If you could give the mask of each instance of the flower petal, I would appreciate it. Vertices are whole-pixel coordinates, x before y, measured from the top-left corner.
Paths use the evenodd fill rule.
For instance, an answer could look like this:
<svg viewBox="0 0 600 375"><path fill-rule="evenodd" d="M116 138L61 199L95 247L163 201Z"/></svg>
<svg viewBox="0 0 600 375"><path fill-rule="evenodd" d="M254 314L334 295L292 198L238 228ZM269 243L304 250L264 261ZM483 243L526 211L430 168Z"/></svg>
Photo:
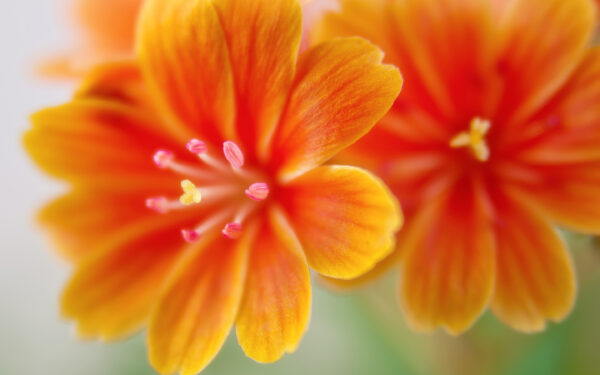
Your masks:
<svg viewBox="0 0 600 375"><path fill-rule="evenodd" d="M172 177L169 173L158 173L151 157L159 146L167 147L176 143L168 135L155 133L161 127L156 124L152 114L140 108L112 100L85 97L76 99L70 103L40 111L32 116L33 127L24 137L25 147L36 162L49 174L75 182L101 187L125 189L132 186L140 187L146 184L169 185ZM115 184L117 178L119 183Z"/></svg>
<svg viewBox="0 0 600 375"><path fill-rule="evenodd" d="M395 199L381 181L364 170L352 167L340 166L323 166L315 169L291 181L282 193L282 201L291 224L298 236L306 255L309 265L321 274L332 277L345 279L357 277L370 269L393 250L394 235L401 225L401 213Z"/></svg>
<svg viewBox="0 0 600 375"><path fill-rule="evenodd" d="M310 312L311 292L309 271L302 249L293 231L287 222L282 212L273 210L270 215L270 223L265 223L259 233L250 256L249 271L246 283L246 289L236 322L236 328L238 340L244 351L251 358L262 363L276 361L286 352L294 352L307 326Z"/></svg>
<svg viewBox="0 0 600 375"><path fill-rule="evenodd" d="M296 80L274 144L274 159L278 161L283 176L289 178L300 174L313 167L321 164L366 134L389 109L401 89L402 79L396 68L381 64L383 53L370 43L360 38L345 38L323 43L304 52L300 58Z"/></svg>
<svg viewBox="0 0 600 375"><path fill-rule="evenodd" d="M77 0L72 2L73 4L72 15L74 20L80 27L81 34L85 35L85 45L91 45L100 52L111 52L115 54L132 52L134 39L135 25L143 0Z"/></svg>
<svg viewBox="0 0 600 375"><path fill-rule="evenodd" d="M512 6L505 10L501 26L498 71L506 85L504 91L504 96L497 112L510 124L518 124L536 111L553 95L557 92L577 66L590 42L595 23L595 12L593 3L588 0L519 0L511 2Z"/></svg>
<svg viewBox="0 0 600 375"><path fill-rule="evenodd" d="M219 235L215 238L207 238L194 246L178 266L153 312L151 317L148 336L149 355L151 363L158 372L167 374L177 372L183 375L197 374L213 359L223 344L234 321L242 295L247 266L249 247L254 239L255 231L247 227L242 238L234 241Z"/></svg>
<svg viewBox="0 0 600 375"><path fill-rule="evenodd" d="M560 321L566 317L573 307L576 290L573 265L565 244L558 234L543 217L535 214L508 200L498 205L500 218L495 227L497 242L497 282L492 307L493 312L506 324L520 331L529 332L539 331L545 328L546 320Z"/></svg>
<svg viewBox="0 0 600 375"><path fill-rule="evenodd" d="M61 301L62 315L76 321L78 335L88 338L117 339L133 333L139 329L146 323L151 307L158 295L158 288L165 279L183 249L183 242L180 235L179 228L193 223L189 215L172 217L158 216L125 227L92 252L77 267L76 271L64 290Z"/></svg>
<svg viewBox="0 0 600 375"><path fill-rule="evenodd" d="M223 138L235 139L235 96L230 58L224 33L213 5L213 0L149 0L143 9L139 22L137 46L141 67L160 108L176 118L171 119L183 131L188 133L188 139L200 136L216 142Z"/></svg>
<svg viewBox="0 0 600 375"><path fill-rule="evenodd" d="M130 194L122 194L108 193L97 190L78 189L46 205L39 214L38 218L43 227L48 231L59 253L71 262L77 262L83 259L98 246L109 239L111 235L118 232L131 223L141 221L157 214L144 206L144 201L137 192ZM146 196L152 196L151 192Z"/></svg>
<svg viewBox="0 0 600 375"><path fill-rule="evenodd" d="M235 82L238 110L237 127L244 144L248 147L257 147L259 156L264 157L276 126L278 122L294 76L294 71L301 38L302 14L300 4L294 0L249 1L225 0L215 0L214 5L218 12L228 45ZM249 153L254 154L252 148Z"/></svg>
<svg viewBox="0 0 600 375"><path fill-rule="evenodd" d="M314 30L310 30L310 38L313 44L320 43L338 37L360 36L370 41L381 48L385 51L392 50L392 45L383 28L372 27L371 25L381 25L384 20L388 10L389 0L338 0L340 12L331 11L323 15L319 21L315 22ZM321 3L323 0L319 0L314 3Z"/></svg>
<svg viewBox="0 0 600 375"><path fill-rule="evenodd" d="M521 153L519 158L529 163L548 165L565 164L600 160L600 108L597 104L600 100L600 48L596 47L590 51L568 82L556 96L527 128L527 132L521 131L521 137L528 139L533 139Z"/></svg>
<svg viewBox="0 0 600 375"><path fill-rule="evenodd" d="M486 211L480 192L466 182L458 184L454 192L440 195L426 204L410 222L399 245L403 256L400 283L400 303L410 326L419 331L431 331L440 326L453 334L458 334L468 329L485 309L492 295L495 277L494 244L489 215Z"/></svg>
<svg viewBox="0 0 600 375"><path fill-rule="evenodd" d="M370 270L358 277L351 279L340 279L323 276L319 277L320 282L331 289L341 292L351 291L369 284L371 282L379 279L396 267L401 257L400 251L397 248L394 252L379 262Z"/></svg>
<svg viewBox="0 0 600 375"><path fill-rule="evenodd" d="M574 230L589 233L600 234L600 162L571 164L559 166L555 165L531 169L533 181L519 184L517 187L520 198L534 205L542 213L558 223Z"/></svg>
<svg viewBox="0 0 600 375"><path fill-rule="evenodd" d="M327 16L322 23L321 33L340 36L361 36L380 46L386 54L386 62L396 65L405 77L405 86L398 100L402 107L418 107L427 111L442 124L441 128L449 129L453 126L462 126L471 119L461 118L466 113L488 114L498 85L490 79L493 68L492 59L493 36L492 9L489 2L476 0L409 0L397 1L343 0L341 13Z"/></svg>
<svg viewBox="0 0 600 375"><path fill-rule="evenodd" d="M108 100L111 99L121 103L125 103L135 106L143 107L147 111L151 111L146 88L141 72L137 63L131 59L122 61L106 63L98 65L85 76L76 93L75 98L82 99L89 98L104 99Z"/></svg>

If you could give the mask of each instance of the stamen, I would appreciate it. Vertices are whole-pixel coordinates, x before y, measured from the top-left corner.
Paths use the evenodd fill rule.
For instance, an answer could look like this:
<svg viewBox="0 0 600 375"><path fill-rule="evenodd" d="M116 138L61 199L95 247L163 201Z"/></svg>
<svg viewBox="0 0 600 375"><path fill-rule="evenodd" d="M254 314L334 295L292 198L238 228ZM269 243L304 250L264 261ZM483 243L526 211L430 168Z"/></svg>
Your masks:
<svg viewBox="0 0 600 375"><path fill-rule="evenodd" d="M470 132L464 131L459 133L451 139L450 146L453 148L469 147L478 161L487 161L489 158L489 149L485 139L485 136L489 130L491 125L490 121L475 117L470 124Z"/></svg>
<svg viewBox="0 0 600 375"><path fill-rule="evenodd" d="M199 225L194 229L191 230L187 229L182 229L181 232L182 236L186 242L192 243L197 241L201 238L202 234L212 229L226 220L232 213L232 209L226 209L210 217L210 218Z"/></svg>
<svg viewBox="0 0 600 375"><path fill-rule="evenodd" d="M200 203L202 199L202 196L200 192L193 183L189 180L181 180L181 186L184 193L180 196L180 203L184 205L188 205Z"/></svg>
<svg viewBox="0 0 600 375"><path fill-rule="evenodd" d="M182 236L186 242L191 243L193 243L197 241L201 238L201 233L195 230L191 230L183 229L181 231Z"/></svg>
<svg viewBox="0 0 600 375"><path fill-rule="evenodd" d="M152 210L162 214L169 212L169 211L184 208L178 200L170 200L165 197L161 196L147 198L145 202L146 207Z"/></svg>
<svg viewBox="0 0 600 375"><path fill-rule="evenodd" d="M268 196L270 191L267 183L253 183L245 190L245 194L250 198L254 200L259 201L265 200Z"/></svg>
<svg viewBox="0 0 600 375"><path fill-rule="evenodd" d="M176 161L173 154L169 151L163 150L159 150L154 154L153 159L155 163L159 168L164 169L169 169L179 174L194 177L200 179L211 179L215 178L214 173L187 165Z"/></svg>
<svg viewBox="0 0 600 375"><path fill-rule="evenodd" d="M224 155L234 169L241 168L244 164L244 155L242 151L237 144L231 141L227 141L223 143L223 149Z"/></svg>
<svg viewBox="0 0 600 375"><path fill-rule="evenodd" d="M207 147L205 143L205 142L196 139L192 139L186 144L186 148L191 152L197 155L203 154L207 152Z"/></svg>
<svg viewBox="0 0 600 375"><path fill-rule="evenodd" d="M165 150L159 150L154 154L153 159L155 163L159 168L164 169L168 168L170 163L173 161L174 157L173 153L170 152Z"/></svg>
<svg viewBox="0 0 600 375"><path fill-rule="evenodd" d="M165 213L169 210L166 209L167 203L167 198L163 197L153 197L151 198L147 198L145 202L146 207L160 213Z"/></svg>
<svg viewBox="0 0 600 375"><path fill-rule="evenodd" d="M242 224L236 222L233 222L226 224L223 230L222 229L222 234L226 237L230 239L236 239L240 237L242 233Z"/></svg>

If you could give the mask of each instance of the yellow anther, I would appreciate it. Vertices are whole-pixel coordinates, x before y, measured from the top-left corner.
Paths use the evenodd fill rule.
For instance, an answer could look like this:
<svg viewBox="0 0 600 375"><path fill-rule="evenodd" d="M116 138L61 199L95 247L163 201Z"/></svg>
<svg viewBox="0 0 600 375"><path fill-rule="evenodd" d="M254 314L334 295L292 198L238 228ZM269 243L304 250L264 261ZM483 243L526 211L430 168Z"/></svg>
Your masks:
<svg viewBox="0 0 600 375"><path fill-rule="evenodd" d="M475 117L470 124L470 130L461 132L451 139L450 146L453 148L469 147L478 161L488 161L490 152L485 139L485 136L489 130L491 125L490 121Z"/></svg>
<svg viewBox="0 0 600 375"><path fill-rule="evenodd" d="M191 181L186 179L181 181L181 186L184 193L180 196L180 203L184 205L188 205L200 203L202 198L201 193Z"/></svg>

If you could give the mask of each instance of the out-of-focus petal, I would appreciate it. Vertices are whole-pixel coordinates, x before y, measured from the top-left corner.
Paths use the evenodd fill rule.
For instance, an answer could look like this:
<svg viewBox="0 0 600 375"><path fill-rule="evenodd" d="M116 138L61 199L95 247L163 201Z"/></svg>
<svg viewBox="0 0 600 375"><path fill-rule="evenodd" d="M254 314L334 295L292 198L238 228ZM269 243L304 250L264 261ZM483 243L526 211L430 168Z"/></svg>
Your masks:
<svg viewBox="0 0 600 375"><path fill-rule="evenodd" d="M393 250L394 235L401 225L401 212L394 198L382 182L364 170L352 167L336 166L323 166L315 169L290 182L281 194L283 203L292 226L296 232L305 252L309 265L321 274L332 277L348 279L359 276L370 269Z"/></svg>
<svg viewBox="0 0 600 375"><path fill-rule="evenodd" d="M497 244L497 280L491 309L504 323L520 331L531 332L543 330L547 320L560 321L571 311L574 303L576 289L573 265L565 244L558 234L543 217L530 212L519 204L506 200L497 206L500 211L495 228Z"/></svg>
<svg viewBox="0 0 600 375"><path fill-rule="evenodd" d="M512 138L512 142L518 145L525 142L525 146L518 154L519 159L529 163L548 165L565 164L600 160L600 97L600 47L591 50L567 83L558 94L524 129L520 129Z"/></svg>
<svg viewBox="0 0 600 375"><path fill-rule="evenodd" d="M410 326L421 331L431 331L441 326L454 335L467 330L486 308L492 296L495 277L495 250L490 218L482 193L477 185L471 186L467 180L463 189L440 195L426 203L409 223L405 231L400 250L403 254L400 282L400 303Z"/></svg>
<svg viewBox="0 0 600 375"><path fill-rule="evenodd" d="M235 96L232 69L225 34L214 6L214 2L209 0L163 0L147 2L140 16L137 48L141 66L151 90L157 100L157 104L164 112L172 115L171 121L188 133L188 139L200 137L216 141L226 138L235 140Z"/></svg>
<svg viewBox="0 0 600 375"><path fill-rule="evenodd" d="M127 52L131 53L133 50L135 27L137 17L144 0L71 0L72 10L72 18L79 28L79 34L83 35L85 45L91 45L96 49L102 52L106 53L110 52L115 54Z"/></svg>
<svg viewBox="0 0 600 375"><path fill-rule="evenodd" d="M285 177L295 176L326 161L367 133L389 109L400 91L402 84L402 78L397 69L391 66L381 64L382 52L370 43L360 38L345 38L324 43L310 49L302 54L299 61L296 81L274 143L273 157L281 167L281 174Z"/></svg>
<svg viewBox="0 0 600 375"><path fill-rule="evenodd" d="M141 107L146 111L153 111L142 75L138 65L134 60L122 60L102 64L97 66L89 72L83 80L75 94L75 98L80 99L89 98L104 99L108 100L111 99L119 102Z"/></svg>
<svg viewBox="0 0 600 375"><path fill-rule="evenodd" d="M264 158L284 106L290 86L294 77L295 66L301 37L302 15L300 4L294 0L248 1L242 2L235 0L216 0L214 5L219 14L229 49L235 84L238 109L237 128L245 144L249 147L256 147L259 155ZM254 149L248 151L253 154Z"/></svg>
<svg viewBox="0 0 600 375"><path fill-rule="evenodd" d="M595 10L592 2L588 0L516 0L505 11L501 23L497 70L505 83L504 94L498 109L499 121L507 122L506 126L514 126L530 116L558 91L578 65L590 41L595 24Z"/></svg>
<svg viewBox="0 0 600 375"><path fill-rule="evenodd" d="M222 346L233 323L237 312L244 288L249 248L254 239L255 231L247 227L239 240L232 241L220 235L207 237L191 247L178 266L153 312L151 317L148 336L148 342L150 361L158 372L168 374L178 372L183 375L197 374L212 360Z"/></svg>
<svg viewBox="0 0 600 375"><path fill-rule="evenodd" d="M542 213L558 223L571 229L588 233L600 234L600 162L546 166L527 169L531 175L531 181L525 181L517 185L522 198L534 205Z"/></svg>
<svg viewBox="0 0 600 375"><path fill-rule="evenodd" d="M321 20L316 20L314 29L310 31L310 38L313 43L320 43L337 37L360 36L365 38L378 46L384 50L391 50L392 45L389 43L389 39L383 28L377 28L370 26L381 24L385 19L389 4L389 0L373 0L369 1L357 0L339 0L339 11L330 11L323 15ZM322 0L317 0L312 3L320 3Z"/></svg>
<svg viewBox="0 0 600 375"><path fill-rule="evenodd" d="M259 232L251 252L245 292L236 322L236 328L238 340L244 351L249 357L260 362L272 362L279 359L285 352L293 352L306 329L310 311L311 295L310 278L307 263L299 242L281 211L272 210L270 222L265 224Z"/></svg>

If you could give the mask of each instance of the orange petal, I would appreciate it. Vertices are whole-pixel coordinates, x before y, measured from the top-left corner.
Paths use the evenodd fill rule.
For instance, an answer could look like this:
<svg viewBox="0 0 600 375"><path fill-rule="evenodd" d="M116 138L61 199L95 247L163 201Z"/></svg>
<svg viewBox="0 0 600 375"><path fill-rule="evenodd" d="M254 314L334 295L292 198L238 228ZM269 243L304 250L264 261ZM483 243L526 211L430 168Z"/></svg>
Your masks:
<svg viewBox="0 0 600 375"><path fill-rule="evenodd" d="M144 0L71 0L72 4L72 11L73 19L80 28L80 30L86 37L86 43L101 51L119 53L129 51L133 51L133 45L136 19Z"/></svg>
<svg viewBox="0 0 600 375"><path fill-rule="evenodd" d="M425 109L441 121L444 127L459 125L470 120L460 117L465 113L479 113L485 116L490 110L497 87L491 80L494 39L493 34L492 9L488 1L470 0L411 0L395 1L343 0L341 14L327 16L323 22L322 29L325 34L343 36L355 35L365 37L381 47L386 54L386 61L398 66L405 79L405 86L398 100L405 105L416 106Z"/></svg>
<svg viewBox="0 0 600 375"><path fill-rule="evenodd" d="M259 233L251 254L245 292L236 323L237 338L247 356L261 363L277 361L285 352L294 352L308 324L311 297L310 278L307 263L301 247L293 231L280 211L272 211L270 223L266 223Z"/></svg>
<svg viewBox="0 0 600 375"><path fill-rule="evenodd" d="M300 56L296 81L274 145L274 157L281 165L281 173L286 177L296 176L313 167L321 164L366 134L389 109L401 89L402 79L396 68L381 64L383 53L370 43L360 38L346 38L324 43L308 50Z"/></svg>
<svg viewBox="0 0 600 375"><path fill-rule="evenodd" d="M302 6L303 36L302 34L301 51L302 51L310 47L311 32L315 27L315 23L318 22L327 11L336 8L338 0L320 0L316 1L312 0L299 0Z"/></svg>
<svg viewBox="0 0 600 375"><path fill-rule="evenodd" d="M600 162L592 162L590 163L571 164L559 166L536 167L533 172L534 181L518 186L521 198L535 205L538 210L560 224L569 228L586 233L600 234Z"/></svg>
<svg viewBox="0 0 600 375"><path fill-rule="evenodd" d="M337 37L360 36L370 41L386 51L392 50L393 46L383 27L373 27L373 25L382 25L385 19L389 4L389 0L337 0L340 10L339 12L331 11L322 16L320 20L315 21L314 29L310 31L310 39L313 44L324 42ZM319 0L312 3L320 3L324 0Z"/></svg>
<svg viewBox="0 0 600 375"><path fill-rule="evenodd" d="M71 79L79 78L85 74L86 70L76 64L75 53L61 53L48 57L44 58L35 66L35 73L44 78Z"/></svg>
<svg viewBox="0 0 600 375"><path fill-rule="evenodd" d="M131 223L139 221L151 216L156 216L155 212L148 210L144 205L144 199L137 194L109 194L97 190L79 189L54 201L42 209L38 216L40 222L49 233L60 254L70 261L77 262L84 258L99 245L106 241L109 237ZM148 197L153 196L149 192Z"/></svg>
<svg viewBox="0 0 600 375"><path fill-rule="evenodd" d="M458 334L468 329L485 309L492 295L495 277L494 244L490 221L477 187L471 187L468 182L457 183L456 190L449 195L445 194L428 201L410 222L399 245L403 254L402 272L400 280L400 302L410 326L419 331L431 331L440 326L453 334Z"/></svg>
<svg viewBox="0 0 600 375"><path fill-rule="evenodd" d="M143 106L147 111L151 111L151 107L141 72L137 63L132 60L123 60L101 64L94 67L84 78L75 95L75 98L82 98L112 99L119 102L130 104L133 106Z"/></svg>
<svg viewBox="0 0 600 375"><path fill-rule="evenodd" d="M88 338L117 339L133 333L146 323L150 310L158 295L158 290L180 254L184 244L178 229L193 224L189 217L173 217L157 216L125 227L96 249L80 264L63 292L61 303L63 316L76 321L78 335Z"/></svg>
<svg viewBox="0 0 600 375"><path fill-rule="evenodd" d="M166 374L177 372L183 375L197 374L213 359L223 344L234 321L242 295L247 265L249 247L255 236L254 230L248 227L241 239L234 241L219 235L215 238L207 238L193 247L179 265L153 312L151 318L148 336L149 355L151 363L158 372Z"/></svg>
<svg viewBox="0 0 600 375"><path fill-rule="evenodd" d="M178 119L172 119L190 138L201 136L217 142L220 138L235 138L234 122L236 113L233 77L225 35L211 0L153 0L147 2L140 17L137 47L142 69L160 108Z"/></svg>
<svg viewBox="0 0 600 375"><path fill-rule="evenodd" d="M560 89L578 64L588 46L595 24L595 10L592 2L588 0L520 0L511 2L512 6L505 10L501 27L498 71L506 84L504 97L497 112L511 123L516 125L535 111Z"/></svg>
<svg viewBox="0 0 600 375"><path fill-rule="evenodd" d="M565 244L558 234L542 216L536 215L515 203L507 201L500 206L499 220L495 228L497 241L497 282L492 307L493 312L505 323L515 329L526 332L531 332L543 330L547 320L559 321L565 318L573 307L576 289L573 265Z"/></svg>
<svg viewBox="0 0 600 375"><path fill-rule="evenodd" d="M290 182L283 192L282 198L290 221L300 240L310 266L323 275L345 279L357 277L369 270L380 260L392 252L394 243L394 235L401 225L401 213L395 199L381 181L364 170L352 167L340 166L323 166L315 169Z"/></svg>
<svg viewBox="0 0 600 375"><path fill-rule="evenodd" d="M167 147L175 143L167 135L154 132L161 127L156 124L152 113L140 108L110 100L85 97L61 106L45 109L32 116L33 129L24 136L25 147L39 166L52 175L80 183L85 183L99 187L126 189L132 186L167 185L171 183L171 175L158 172L156 167L152 162L152 156L158 147Z"/></svg>
<svg viewBox="0 0 600 375"><path fill-rule="evenodd" d="M249 1L227 0L215 0L214 5L219 14L229 49L236 89L238 110L237 126L244 143L250 147L256 145L260 156L264 157L286 100L294 75L294 70L301 37L302 15L300 4L294 0Z"/></svg>
<svg viewBox="0 0 600 375"><path fill-rule="evenodd" d="M520 159L530 163L549 165L596 161L600 160L600 107L596 104L600 102L600 47L591 50L565 86L528 127L526 136L538 138L520 154Z"/></svg>
<svg viewBox="0 0 600 375"><path fill-rule="evenodd" d="M375 265L372 269L360 276L352 279L339 279L322 276L319 279L324 285L334 290L342 292L351 291L354 289L367 285L371 282L379 279L388 272L397 266L397 265L401 256L400 250L396 249L389 255Z"/></svg>

